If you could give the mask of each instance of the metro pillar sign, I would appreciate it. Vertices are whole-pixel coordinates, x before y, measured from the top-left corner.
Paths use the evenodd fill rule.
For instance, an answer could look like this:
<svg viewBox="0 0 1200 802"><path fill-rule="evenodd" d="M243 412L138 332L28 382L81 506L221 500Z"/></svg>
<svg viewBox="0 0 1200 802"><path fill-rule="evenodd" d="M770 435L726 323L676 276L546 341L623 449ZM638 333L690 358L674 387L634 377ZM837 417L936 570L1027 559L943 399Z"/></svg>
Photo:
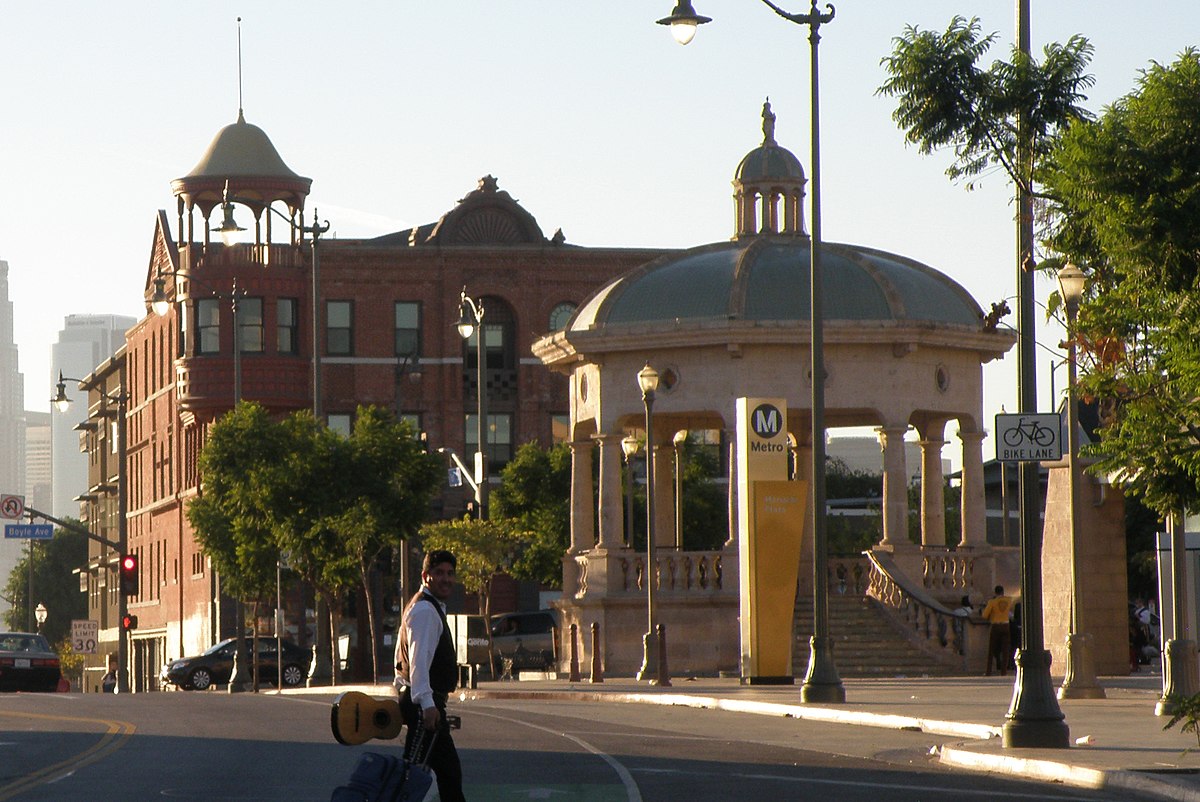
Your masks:
<svg viewBox="0 0 1200 802"><path fill-rule="evenodd" d="M807 503L807 482L788 480L788 440L785 399L739 398L736 403L740 634L741 638L741 678L751 684L788 683L792 682L792 650L795 595Z"/></svg>

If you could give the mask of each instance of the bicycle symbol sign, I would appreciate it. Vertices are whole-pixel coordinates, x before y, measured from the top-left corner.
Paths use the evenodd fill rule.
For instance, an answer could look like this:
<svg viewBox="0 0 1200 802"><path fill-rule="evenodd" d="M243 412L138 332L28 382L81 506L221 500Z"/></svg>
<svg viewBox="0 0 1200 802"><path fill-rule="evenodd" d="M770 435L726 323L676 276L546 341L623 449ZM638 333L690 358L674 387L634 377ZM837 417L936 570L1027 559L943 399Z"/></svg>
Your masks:
<svg viewBox="0 0 1200 802"><path fill-rule="evenodd" d="M1062 420L1057 413L1029 413L1025 414L998 414L995 419L996 445L996 459L1003 462L1050 461L1061 460L1063 452Z"/></svg>

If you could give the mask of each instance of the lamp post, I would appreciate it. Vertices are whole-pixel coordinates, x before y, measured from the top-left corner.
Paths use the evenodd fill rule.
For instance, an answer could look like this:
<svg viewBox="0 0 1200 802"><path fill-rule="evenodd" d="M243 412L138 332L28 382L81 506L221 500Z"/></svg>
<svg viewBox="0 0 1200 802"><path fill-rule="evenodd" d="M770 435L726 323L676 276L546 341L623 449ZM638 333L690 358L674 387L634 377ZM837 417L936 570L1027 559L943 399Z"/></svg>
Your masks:
<svg viewBox="0 0 1200 802"><path fill-rule="evenodd" d="M845 692L834 662L832 641L829 636L827 567L825 410L824 389L825 384L821 266L821 196L818 51L820 26L832 21L836 9L828 3L823 14L814 0L806 13L789 13L769 0L760 0L779 16L792 23L809 26L811 71L811 172L810 315L812 523L814 552L813 581L814 634L810 642L810 658L801 694L803 703L840 703L845 701ZM711 21L695 13L689 0L680 0L671 15L659 20L659 24L670 25L677 41L684 45L690 42L697 26Z"/></svg>
<svg viewBox="0 0 1200 802"><path fill-rule="evenodd" d="M186 278L190 283L196 283L210 291L215 298L230 303L232 334L231 340L234 377L234 390L233 405L235 410L242 399L242 345L241 326L239 314L239 298L246 297L247 291L238 288L237 278L233 277L230 291L226 293L218 290L212 285L189 274L171 270L170 275ZM237 652L233 673L228 684L229 692L234 693L241 691L249 680L247 676L249 658L245 647L243 602L239 599L235 603L238 622L237 637ZM165 273L159 272L154 281L154 290L151 300L152 312L161 317L168 313L171 303L165 291ZM232 202L224 204L225 219L220 230L223 238L232 236L232 232L243 230L237 226L232 216ZM257 677L253 683L257 691Z"/></svg>
<svg viewBox="0 0 1200 802"><path fill-rule="evenodd" d="M270 204L263 207L278 216L296 233L310 235L312 262L311 312L312 408L315 419L320 422L322 418L320 363L320 302L319 298L320 276L320 251L318 245L321 236L330 230L328 219L322 224L318 221L319 215L314 207L312 223L305 227L301 214L301 222L297 223ZM243 199L228 196L228 184L222 205L223 223L217 230L226 245L231 245L238 233L245 230L236 224L233 208L235 202L247 202Z"/></svg>
<svg viewBox="0 0 1200 802"><path fill-rule="evenodd" d="M128 395L123 388L115 394L97 390L106 404L110 402L117 404L117 457L118 461L117 476L117 543L119 547L119 558L128 550L127 506L127 425L126 416ZM117 616L117 693L129 693L130 689L127 667L129 646L126 632L122 624L128 612L128 600L123 590L117 594L118 605ZM65 393L65 382L70 381L81 383L82 379L64 376L60 370L55 395L51 401L60 412L66 412L72 401Z"/></svg>
<svg viewBox="0 0 1200 802"><path fill-rule="evenodd" d="M632 547L633 519L633 458L639 450L639 444L636 437L629 435L622 440L621 445L626 464L625 479L625 543L626 547Z"/></svg>
<svg viewBox="0 0 1200 802"><path fill-rule="evenodd" d="M637 381L642 394L645 416L646 446L646 469L647 521L646 566L643 574L647 592L648 627L643 640L644 660L636 676L637 681L648 680L655 683L659 664L656 628L655 586L657 581L655 538L655 455L652 411L660 374L648 363L637 373Z"/></svg>
<svg viewBox="0 0 1200 802"><path fill-rule="evenodd" d="M1002 730L1003 748L1070 748L1069 729L1057 701L1050 673L1050 654L1044 647L1042 581L1041 492L1037 462L1024 461L1018 467L1018 496L1021 567L1021 642L1016 658L1017 668L1012 699ZM1018 412L1023 415L1037 412L1035 316L1033 202L1029 186L1017 181L1017 222L1018 370ZM1016 137L1017 165L1023 175L1032 176L1033 157L1030 136L1031 126L1026 109L1020 108L1017 115ZM1029 0L1017 0L1017 49L1027 56L1030 52Z"/></svg>
<svg viewBox="0 0 1200 802"><path fill-rule="evenodd" d="M1078 310L1086 279L1084 272L1074 265L1066 264L1057 274L1060 292L1066 308L1068 324L1067 380L1068 384L1067 425L1069 508L1069 531L1071 555L1071 612L1070 631L1067 637L1067 660L1064 678L1057 695L1059 699L1078 698L1106 698L1105 689L1097 682L1091 650L1091 638L1084 625L1085 615L1081 605L1077 508L1078 502L1078 439L1077 348L1075 332Z"/></svg>
<svg viewBox="0 0 1200 802"><path fill-rule="evenodd" d="M487 495L487 396L483 318L485 310L481 298L477 301L468 297L465 285L460 294L459 318L456 327L463 340L468 342L473 333L477 338L477 448L475 460L475 494L478 518L482 520L486 518Z"/></svg>
<svg viewBox="0 0 1200 802"><path fill-rule="evenodd" d="M34 610L37 627L37 634L42 634L43 626L48 618L48 611L43 603L39 603Z"/></svg>
<svg viewBox="0 0 1200 802"><path fill-rule="evenodd" d="M688 438L688 431L684 429L676 432L673 438L674 454L675 506L675 549L681 551L683 542L682 470L682 455L683 447Z"/></svg>
<svg viewBox="0 0 1200 802"><path fill-rule="evenodd" d="M243 289L238 288L237 277L233 278L231 290L227 293L218 290L206 282L186 273L173 271L169 274L185 278L190 282L196 283L209 290L216 299L230 302L232 331L234 382L234 407L242 400L242 342L239 313L239 298L246 297L248 293ZM154 313L161 317L167 314L171 305L171 299L166 295L164 273L160 272L154 280L155 287L151 301L151 307Z"/></svg>

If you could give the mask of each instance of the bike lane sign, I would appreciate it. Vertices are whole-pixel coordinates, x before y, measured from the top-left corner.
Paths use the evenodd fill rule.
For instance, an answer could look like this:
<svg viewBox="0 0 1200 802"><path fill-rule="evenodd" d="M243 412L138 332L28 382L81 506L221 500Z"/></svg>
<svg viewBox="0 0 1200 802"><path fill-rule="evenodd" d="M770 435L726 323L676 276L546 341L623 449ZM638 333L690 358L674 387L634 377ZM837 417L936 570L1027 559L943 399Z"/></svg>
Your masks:
<svg viewBox="0 0 1200 802"><path fill-rule="evenodd" d="M1036 462L1062 460L1063 443L1062 421L1058 413L1026 413L1022 414L996 414L995 419L996 445L996 460L1003 462Z"/></svg>

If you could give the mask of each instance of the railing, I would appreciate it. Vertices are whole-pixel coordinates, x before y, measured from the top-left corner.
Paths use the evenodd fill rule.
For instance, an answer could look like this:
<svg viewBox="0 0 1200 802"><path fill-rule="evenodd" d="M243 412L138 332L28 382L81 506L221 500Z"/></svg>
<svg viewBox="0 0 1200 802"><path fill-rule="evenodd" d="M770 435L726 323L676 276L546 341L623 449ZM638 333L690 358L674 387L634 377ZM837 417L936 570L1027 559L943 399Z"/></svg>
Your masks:
<svg viewBox="0 0 1200 802"><path fill-rule="evenodd" d="M944 664L959 669L965 669L969 653L968 642L971 624L968 618L957 616L922 589L914 586L893 564L889 555L866 552L871 565L867 595L879 602L886 612L903 625L912 642Z"/></svg>
<svg viewBox="0 0 1200 802"><path fill-rule="evenodd" d="M923 546L924 564L923 586L935 595L950 594L967 594L973 590L982 590L974 585L974 569L977 558L950 551L945 548Z"/></svg>
<svg viewBox="0 0 1200 802"><path fill-rule="evenodd" d="M737 591L736 585L730 590L726 585L724 553L720 551L678 551L664 549L656 556L653 574L655 591L662 597L708 596ZM631 551L618 551L601 556L587 553L576 556L577 575L575 597L584 598L588 592L590 578L603 571L603 580L597 579L595 584L607 588L607 595L612 596L644 594L647 580L646 555Z"/></svg>

